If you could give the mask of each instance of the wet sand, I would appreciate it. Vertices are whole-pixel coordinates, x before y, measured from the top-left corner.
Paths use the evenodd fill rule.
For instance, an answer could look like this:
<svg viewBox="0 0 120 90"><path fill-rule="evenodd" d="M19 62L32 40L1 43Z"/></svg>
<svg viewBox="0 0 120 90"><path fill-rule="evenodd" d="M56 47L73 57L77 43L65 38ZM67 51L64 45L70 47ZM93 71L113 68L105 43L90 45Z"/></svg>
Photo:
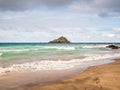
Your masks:
<svg viewBox="0 0 120 90"><path fill-rule="evenodd" d="M33 88L31 87L39 85L37 86L39 86L48 84L52 82L56 82L72 76L78 73L79 72L81 71L77 71L74 67L74 69L58 70L43 70L32 72L22 72L20 73L16 72L18 73L13 72L15 73L10 73L3 75L0 76L0 90L25 90L29 88Z"/></svg>
<svg viewBox="0 0 120 90"><path fill-rule="evenodd" d="M67 70L63 72L61 71L44 71L40 73L36 72L32 73L24 73L24 76L22 72L21 74L16 73L7 75L0 77L0 90L120 90L120 59L112 63L103 65L95 66L91 67L87 69L81 73L73 76L66 79L64 78L68 77L68 74L70 77L71 72L72 74L74 70L71 71ZM76 73L75 71L74 73ZM30 84L27 84L28 83Z"/></svg>
<svg viewBox="0 0 120 90"><path fill-rule="evenodd" d="M78 75L72 77L61 81L57 82L42 86L37 85L26 89L31 90L120 90L120 58L119 60L115 60L117 61L109 64L97 66L91 67L86 70ZM26 90L22 88L20 89L21 88L15 90Z"/></svg>

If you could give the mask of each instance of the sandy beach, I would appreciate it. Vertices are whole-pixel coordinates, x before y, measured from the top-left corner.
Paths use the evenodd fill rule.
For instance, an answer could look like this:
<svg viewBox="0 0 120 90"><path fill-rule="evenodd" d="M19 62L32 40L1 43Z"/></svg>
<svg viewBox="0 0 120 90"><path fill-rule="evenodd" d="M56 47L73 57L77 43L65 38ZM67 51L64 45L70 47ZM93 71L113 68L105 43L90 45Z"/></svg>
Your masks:
<svg viewBox="0 0 120 90"><path fill-rule="evenodd" d="M32 87L26 89L24 88L19 88L14 90L120 90L120 58L119 60L115 60L117 61L109 64L97 66L91 67L86 70L78 75L72 77L58 82L52 83L51 84L42 86L36 85Z"/></svg>
<svg viewBox="0 0 120 90"><path fill-rule="evenodd" d="M46 71L39 73L40 72L24 73L13 73L8 75L4 75L1 79L0 77L0 90L120 90L120 59L117 59L115 62L103 65L95 66L91 67L87 69L81 73L73 76L73 75L71 75L72 77L67 78L67 76L71 76L69 74L73 73L73 71L66 70L65 72L60 71L56 72L51 71ZM56 75L53 75L54 74ZM30 84L27 84L28 83Z"/></svg>
<svg viewBox="0 0 120 90"><path fill-rule="evenodd" d="M0 0L0 90L120 90L120 0Z"/></svg>
<svg viewBox="0 0 120 90"><path fill-rule="evenodd" d="M59 81L69 77L76 73L76 71L75 73L73 69L71 70L47 70L32 72L25 72L17 73L19 72L10 73L0 76L0 90L17 90L17 89L19 90L18 87L19 88L23 88L21 89L20 90L27 90L25 89L28 88L35 86L39 85L37 86L45 85L49 83Z"/></svg>

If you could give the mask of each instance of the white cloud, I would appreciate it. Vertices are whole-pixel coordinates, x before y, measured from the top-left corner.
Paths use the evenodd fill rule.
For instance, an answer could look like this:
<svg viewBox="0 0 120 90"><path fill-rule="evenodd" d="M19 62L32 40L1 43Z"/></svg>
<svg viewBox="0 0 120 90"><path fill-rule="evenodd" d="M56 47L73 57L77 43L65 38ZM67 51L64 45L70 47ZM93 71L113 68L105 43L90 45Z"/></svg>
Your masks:
<svg viewBox="0 0 120 90"><path fill-rule="evenodd" d="M92 8L90 6L86 5L71 5L69 8L70 10L78 12L88 12L92 10Z"/></svg>
<svg viewBox="0 0 120 90"><path fill-rule="evenodd" d="M120 28L113 28L113 31L118 32L120 35Z"/></svg>
<svg viewBox="0 0 120 90"><path fill-rule="evenodd" d="M115 36L115 34L106 34L106 36L111 38Z"/></svg>
<svg viewBox="0 0 120 90"><path fill-rule="evenodd" d="M120 36L118 35L119 29L120 28L116 28L110 29L105 31L104 28L105 27L109 28L114 27L114 23L111 24L111 23L112 22L101 19L97 19L99 18L92 15L75 14L67 12L62 12L64 13L58 12L53 12L55 13L40 11L42 12L33 12L29 11L31 12L8 12L0 13L1 17L0 22L0 42L41 42L47 42L62 35L66 36L70 41L75 42L90 42L95 41L99 42L106 41L118 41L120 40ZM97 29L101 29L101 33L99 30ZM116 21L115 24L116 26Z"/></svg>

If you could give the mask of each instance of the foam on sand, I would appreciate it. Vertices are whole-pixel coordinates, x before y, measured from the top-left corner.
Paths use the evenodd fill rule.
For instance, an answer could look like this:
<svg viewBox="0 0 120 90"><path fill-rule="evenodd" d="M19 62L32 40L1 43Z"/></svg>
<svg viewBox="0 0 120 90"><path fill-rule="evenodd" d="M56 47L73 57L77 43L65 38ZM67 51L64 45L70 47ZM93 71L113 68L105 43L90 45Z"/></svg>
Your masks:
<svg viewBox="0 0 120 90"><path fill-rule="evenodd" d="M0 70L0 75L11 72L22 72L31 71L46 70L55 70L68 69L73 68L74 65L70 64L74 62L74 60L70 60L72 61L42 61L36 62L38 61L34 62L30 62L21 64L14 64L8 67L4 68L1 67Z"/></svg>
<svg viewBox="0 0 120 90"><path fill-rule="evenodd" d="M4 68L2 67L0 67L0 75L1 75L12 72L25 72L29 71L29 72L33 71L46 70L56 70L69 69L73 68L77 66L82 67L88 67L94 65L98 65L99 63L104 64L106 59L107 60L118 58L120 57L120 54L116 54L108 55L110 54L100 55L101 54L97 55L99 54L89 55L90 54L86 55L86 57L82 59L74 59L66 61L60 60L55 61L51 60L46 60L38 61L28 62L21 64L14 64ZM95 62L100 62L98 63L93 63Z"/></svg>

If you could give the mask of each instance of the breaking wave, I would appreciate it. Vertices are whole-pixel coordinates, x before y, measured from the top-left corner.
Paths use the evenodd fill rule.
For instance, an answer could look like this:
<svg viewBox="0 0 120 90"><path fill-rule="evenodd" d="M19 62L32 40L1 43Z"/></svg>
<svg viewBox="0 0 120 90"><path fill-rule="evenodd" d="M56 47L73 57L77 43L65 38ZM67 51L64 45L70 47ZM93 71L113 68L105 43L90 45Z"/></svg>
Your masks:
<svg viewBox="0 0 120 90"><path fill-rule="evenodd" d="M59 50L57 51L62 50L64 51L65 49L65 51L68 50L66 51L71 50L78 50L92 48L90 49L99 48L105 48L105 45L100 45L96 46L92 45L86 45L84 46L36 46L32 47L34 46L28 47L20 47L22 48L18 47L20 48L13 47L15 48L8 47L10 48L0 48L0 51L3 52L22 52L31 51L35 51L48 50Z"/></svg>
<svg viewBox="0 0 120 90"><path fill-rule="evenodd" d="M32 71L47 70L58 70L69 69L73 68L77 66L82 67L88 67L94 65L100 64L101 61L101 64L107 63L109 62L107 61L106 63L106 60L110 60L109 61L110 62L112 62L111 59L115 59L120 57L120 54L111 54L113 55L107 54L103 55L93 54L89 54L87 55L86 53L85 58L79 59L73 59L65 61L61 60L55 60L57 61L50 60L46 60L38 61L28 62L21 64L14 64L9 66L5 68L0 67L0 75L1 75L12 72L21 72Z"/></svg>
<svg viewBox="0 0 120 90"><path fill-rule="evenodd" d="M104 48L108 45L84 45L86 46L82 46L82 48L87 48L85 49L90 48Z"/></svg>
<svg viewBox="0 0 120 90"><path fill-rule="evenodd" d="M1 57L3 53L0 53L0 55Z"/></svg>

